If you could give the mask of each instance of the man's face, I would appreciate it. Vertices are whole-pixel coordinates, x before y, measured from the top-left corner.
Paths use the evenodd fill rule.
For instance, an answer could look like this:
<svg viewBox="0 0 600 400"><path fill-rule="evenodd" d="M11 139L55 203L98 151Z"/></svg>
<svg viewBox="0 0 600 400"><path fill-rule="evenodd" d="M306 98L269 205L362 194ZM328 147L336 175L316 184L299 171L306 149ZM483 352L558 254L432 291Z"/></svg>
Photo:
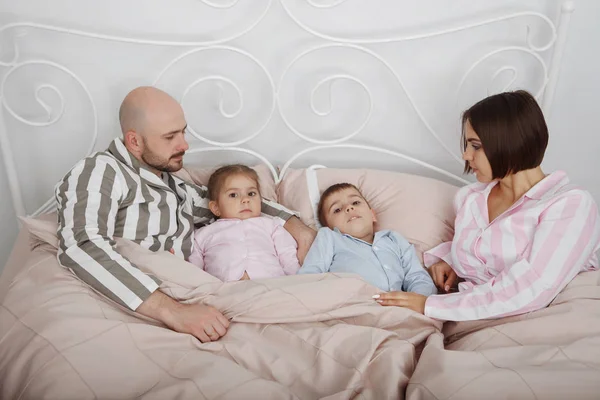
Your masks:
<svg viewBox="0 0 600 400"><path fill-rule="evenodd" d="M148 166L158 171L171 172L175 172L181 169L183 165L183 157L185 153L189 148L185 135L187 126L183 112L179 104L166 107L157 112L148 112L144 134L141 138L143 143L143 149L141 155L142 161Z"/></svg>

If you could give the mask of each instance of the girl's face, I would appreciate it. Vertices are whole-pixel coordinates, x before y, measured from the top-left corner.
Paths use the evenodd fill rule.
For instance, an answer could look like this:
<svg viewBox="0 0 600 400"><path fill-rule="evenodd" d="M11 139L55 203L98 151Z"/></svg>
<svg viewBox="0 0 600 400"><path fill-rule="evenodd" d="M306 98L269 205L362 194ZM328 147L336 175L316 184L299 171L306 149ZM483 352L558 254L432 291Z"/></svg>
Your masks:
<svg viewBox="0 0 600 400"><path fill-rule="evenodd" d="M484 183L488 183L494 180L491 166L482 146L481 140L472 127L469 121L467 119L465 126L465 139L467 143L462 157L469 165L473 171L478 181Z"/></svg>
<svg viewBox="0 0 600 400"><path fill-rule="evenodd" d="M210 209L217 217L226 218L246 219L261 216L261 198L256 181L242 174L237 174L231 176L226 179L216 201L211 201L209 204Z"/></svg>

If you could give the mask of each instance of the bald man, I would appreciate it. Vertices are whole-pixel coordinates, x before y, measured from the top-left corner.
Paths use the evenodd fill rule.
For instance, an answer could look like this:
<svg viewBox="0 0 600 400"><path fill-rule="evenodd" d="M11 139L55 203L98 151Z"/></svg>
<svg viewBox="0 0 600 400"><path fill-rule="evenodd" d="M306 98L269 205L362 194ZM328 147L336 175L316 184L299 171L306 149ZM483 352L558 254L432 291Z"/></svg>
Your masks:
<svg viewBox="0 0 600 400"><path fill-rule="evenodd" d="M225 334L230 322L215 308L199 304L182 304L157 290L161 282L155 277L146 275L116 250L114 238L119 237L131 240L152 251L168 251L187 260L192 250L194 228L212 223L215 217L209 210L206 188L187 183L170 174L182 168L184 155L189 147L185 137L186 123L184 113L179 103L165 92L152 87L139 87L130 92L124 99L119 112L122 136L114 140L106 151L97 153L78 162L57 186L56 195L59 218L59 262L96 290L112 300L141 314L158 320L175 331L192 334L203 342L216 341ZM315 236L315 232L304 225L284 207L264 201L263 212L285 221L285 227L298 242L298 256L302 261Z"/></svg>

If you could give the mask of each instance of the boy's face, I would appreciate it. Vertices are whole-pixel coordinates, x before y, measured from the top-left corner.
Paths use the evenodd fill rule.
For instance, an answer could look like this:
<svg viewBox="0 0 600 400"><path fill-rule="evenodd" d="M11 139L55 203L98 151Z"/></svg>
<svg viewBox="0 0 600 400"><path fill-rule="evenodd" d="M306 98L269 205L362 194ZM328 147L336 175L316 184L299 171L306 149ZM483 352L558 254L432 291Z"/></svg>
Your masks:
<svg viewBox="0 0 600 400"><path fill-rule="evenodd" d="M368 242L372 241L374 232L374 224L376 220L375 214L361 195L355 188L348 188L332 194L327 198L323 204L323 214L328 227L332 229L337 228L343 233Z"/></svg>

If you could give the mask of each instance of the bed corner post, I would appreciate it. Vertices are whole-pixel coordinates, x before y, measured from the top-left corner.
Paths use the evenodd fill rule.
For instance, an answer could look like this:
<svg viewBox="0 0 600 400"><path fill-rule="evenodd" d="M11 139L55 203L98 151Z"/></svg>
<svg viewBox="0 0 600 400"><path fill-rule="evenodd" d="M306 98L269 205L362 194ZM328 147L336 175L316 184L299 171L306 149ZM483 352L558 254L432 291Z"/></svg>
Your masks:
<svg viewBox="0 0 600 400"><path fill-rule="evenodd" d="M564 50L565 46L569 23L571 18L571 15L575 9L575 0L567 0L562 3L557 28L556 42L553 51L547 85L544 94L542 107L547 118L549 117L560 70Z"/></svg>
<svg viewBox="0 0 600 400"><path fill-rule="evenodd" d="M8 179L8 183L14 210L18 218L26 215L26 213L22 198L21 189L18 179L18 177L8 134L4 120L4 99L0 96L0 149L4 166L4 170Z"/></svg>

